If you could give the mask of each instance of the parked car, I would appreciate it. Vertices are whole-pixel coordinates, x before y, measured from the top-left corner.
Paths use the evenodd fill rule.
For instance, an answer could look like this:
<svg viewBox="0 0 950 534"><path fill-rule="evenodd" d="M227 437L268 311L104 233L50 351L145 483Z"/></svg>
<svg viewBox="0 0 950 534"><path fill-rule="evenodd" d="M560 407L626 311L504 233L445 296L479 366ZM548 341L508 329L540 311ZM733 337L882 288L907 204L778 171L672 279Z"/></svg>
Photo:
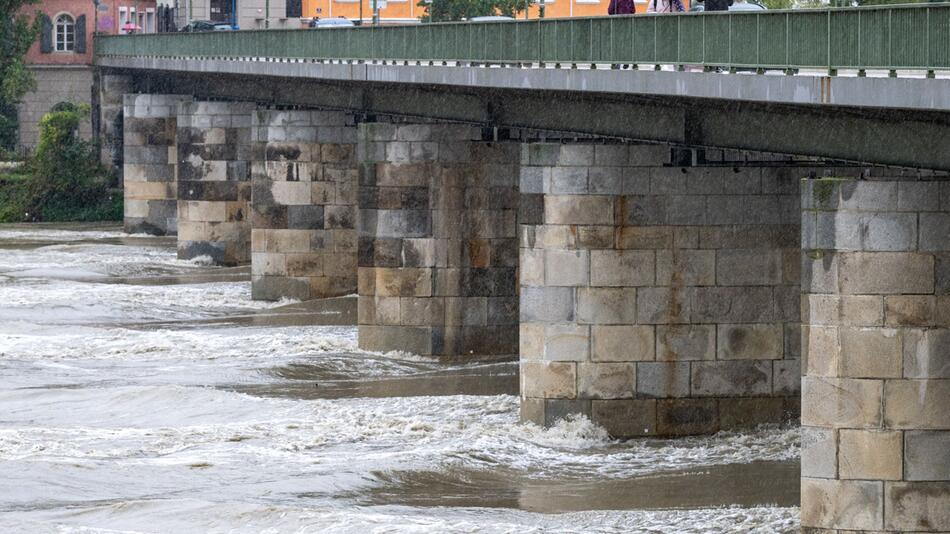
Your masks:
<svg viewBox="0 0 950 534"><path fill-rule="evenodd" d="M736 1L729 7L729 11L733 12L738 11L752 11L767 10L766 6L754 1ZM704 5L702 2L696 1L690 7L689 11L694 12L700 12L704 11Z"/></svg>
<svg viewBox="0 0 950 534"><path fill-rule="evenodd" d="M230 23L222 22L215 22L204 20L196 20L191 22L179 30L181 32L198 32L221 31L229 31L233 29Z"/></svg>
<svg viewBox="0 0 950 534"><path fill-rule="evenodd" d="M348 19L341 17L335 18L315 18L310 21L309 26L311 28L331 28L350 27L355 26L354 22Z"/></svg>

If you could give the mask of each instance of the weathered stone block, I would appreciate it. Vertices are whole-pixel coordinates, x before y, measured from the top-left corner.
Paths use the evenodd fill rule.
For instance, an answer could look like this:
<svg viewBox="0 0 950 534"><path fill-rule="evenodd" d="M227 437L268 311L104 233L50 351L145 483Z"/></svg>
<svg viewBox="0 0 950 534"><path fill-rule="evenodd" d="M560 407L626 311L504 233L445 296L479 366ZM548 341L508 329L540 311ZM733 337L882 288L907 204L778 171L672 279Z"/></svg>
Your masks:
<svg viewBox="0 0 950 534"><path fill-rule="evenodd" d="M591 404L591 417L593 422L605 428L611 436L619 438L650 436L656 434L656 401L652 400L593 400Z"/></svg>
<svg viewBox="0 0 950 534"><path fill-rule="evenodd" d="M839 478L846 479L900 480L902 476L902 433L898 431L877 431L842 429L839 433L838 456Z"/></svg>
<svg viewBox="0 0 950 534"><path fill-rule="evenodd" d="M690 364L686 362L643 362L637 364L637 384L636 391L638 396L658 398L687 397L690 393Z"/></svg>
<svg viewBox="0 0 950 534"><path fill-rule="evenodd" d="M784 344L782 324L749 324L745 325L718 325L718 341L717 356L719 360L742 359L781 359L783 355Z"/></svg>
<svg viewBox="0 0 950 534"><path fill-rule="evenodd" d="M587 286L590 281L588 251L584 250L544 250L545 286Z"/></svg>
<svg viewBox="0 0 950 534"><path fill-rule="evenodd" d="M837 477L837 443L836 430L818 427L803 426L801 430L801 469L803 477L832 479Z"/></svg>
<svg viewBox="0 0 950 534"><path fill-rule="evenodd" d="M689 317L691 323L716 323L720 322L741 323L762 323L769 322L774 318L773 293L770 287L756 286L758 287L699 287L691 289L689 302L690 310Z"/></svg>
<svg viewBox="0 0 950 534"><path fill-rule="evenodd" d="M587 326L567 324L545 325L543 345L544 349L543 359L549 361L585 361L589 359L590 334Z"/></svg>
<svg viewBox="0 0 950 534"><path fill-rule="evenodd" d="M800 397L801 387L801 360L797 359L787 359L783 360L776 360L772 362L773 370L773 394L778 395Z"/></svg>
<svg viewBox="0 0 950 534"><path fill-rule="evenodd" d="M713 399L664 399L657 401L657 434L663 436L676 436L713 433L717 431L719 427L717 400Z"/></svg>
<svg viewBox="0 0 950 534"><path fill-rule="evenodd" d="M636 365L632 363L578 363L577 372L577 380L578 396L583 398L598 399L614 399L633 398L636 382Z"/></svg>
<svg viewBox="0 0 950 534"><path fill-rule="evenodd" d="M575 398L577 393L576 386L576 364L572 362L521 362L521 392L523 397L529 397L550 399L559 398Z"/></svg>
<svg viewBox="0 0 950 534"><path fill-rule="evenodd" d="M560 146L560 150L557 161L557 165L562 166L589 166L594 164L594 145L590 144L566 144Z"/></svg>
<svg viewBox="0 0 950 534"><path fill-rule="evenodd" d="M840 376L855 378L897 378L901 376L902 358L902 341L898 331L893 329L877 328L840 328L838 334L840 346L839 365Z"/></svg>
<svg viewBox="0 0 950 534"><path fill-rule="evenodd" d="M946 251L950 250L950 213L920 213L920 239L919 248L923 251Z"/></svg>
<svg viewBox="0 0 950 534"><path fill-rule="evenodd" d="M701 286L714 285L716 281L716 252L712 250L701 250L676 249L657 251L656 256L657 272L656 281L657 285L692 286Z"/></svg>
<svg viewBox="0 0 950 534"><path fill-rule="evenodd" d="M839 253L839 279L841 291L848 294L932 294L934 290L934 258L930 255L911 253L877 252L879 253Z"/></svg>
<svg viewBox="0 0 950 534"><path fill-rule="evenodd" d="M691 302L689 293L682 288L670 287L646 287L638 290L637 314L637 324L665 324L688 323L691 315Z"/></svg>
<svg viewBox="0 0 950 534"><path fill-rule="evenodd" d="M749 361L720 361L712 362L704 361L692 363L691 376L691 395L696 396L746 396L767 395L771 394L772 388L771 382L772 378L771 362L751 360Z"/></svg>
<svg viewBox="0 0 950 534"><path fill-rule="evenodd" d="M885 484L884 508L885 528L898 531L950 531L950 482L891 482Z"/></svg>
<svg viewBox="0 0 950 534"><path fill-rule="evenodd" d="M803 425L833 428L880 428L882 421L883 380L821 378L806 375L802 380L802 411L801 420Z"/></svg>
<svg viewBox="0 0 950 534"><path fill-rule="evenodd" d="M749 428L770 423L780 423L786 421L785 410L785 399L780 397L760 397L758 398L723 398L718 401L720 429L724 430L740 428Z"/></svg>
<svg viewBox="0 0 950 534"><path fill-rule="evenodd" d="M904 479L912 481L945 481L950 480L950 431L904 431Z"/></svg>
<svg viewBox="0 0 950 534"><path fill-rule="evenodd" d="M554 167L551 171L551 177L550 188L546 192L559 195L582 194L588 192L588 169L585 167Z"/></svg>
<svg viewBox="0 0 950 534"><path fill-rule="evenodd" d="M950 378L950 332L944 329L932 330L904 329L903 333L903 377L908 378Z"/></svg>
<svg viewBox="0 0 950 534"><path fill-rule="evenodd" d="M950 380L887 380L884 389L884 423L889 429L950 430L950 410L946 410L950 403Z"/></svg>
<svg viewBox="0 0 950 534"><path fill-rule="evenodd" d="M613 197L607 196L546 196L544 202L544 220L546 224L561 224L612 225L614 221L613 202Z"/></svg>
<svg viewBox="0 0 950 534"><path fill-rule="evenodd" d="M654 281L654 253L650 251L606 250L595 250L590 252L590 285L595 286L606 286L623 287L653 285Z"/></svg>
<svg viewBox="0 0 950 534"><path fill-rule="evenodd" d="M359 348L363 350L386 352L398 350L414 354L427 355L432 354L432 337L431 328L427 327L391 326L367 325L360 325L358 335Z"/></svg>
<svg viewBox="0 0 950 534"><path fill-rule="evenodd" d="M838 339L838 327L804 326L801 331L804 340L803 355L805 366L806 374L810 376L837 377L838 373L840 357L840 343Z"/></svg>
<svg viewBox="0 0 950 534"><path fill-rule="evenodd" d="M551 323L570 322L574 321L574 289L565 287L522 287L520 294L520 316L522 322L547 322Z"/></svg>
<svg viewBox="0 0 950 534"><path fill-rule="evenodd" d="M770 285L782 283L782 259L780 251L765 249L725 249L717 251L716 278L719 285L733 286L750 285Z"/></svg>
<svg viewBox="0 0 950 534"><path fill-rule="evenodd" d="M577 288L577 295L576 318L579 323L594 324L636 324L637 310L636 290L624 288Z"/></svg>
<svg viewBox="0 0 950 534"><path fill-rule="evenodd" d="M689 360L713 360L716 356L716 325L662 325L656 327L656 360L684 361Z"/></svg>
<svg viewBox="0 0 950 534"><path fill-rule="evenodd" d="M804 303L802 320L813 325L870 326L880 326L884 324L884 314L883 297L858 295L852 296L837 296L821 294L810 294Z"/></svg>
<svg viewBox="0 0 950 534"><path fill-rule="evenodd" d="M652 326L625 325L595 325L591 327L592 333L592 360L597 361L607 362L616 361L642 361L654 359L654 332Z"/></svg>
<svg viewBox="0 0 950 534"><path fill-rule="evenodd" d="M844 481L802 477L801 491L802 500L805 504L802 508L802 526L834 529L865 530L880 530L883 526L884 511L883 482L877 481L858 481L854 480Z"/></svg>
<svg viewBox="0 0 950 534"><path fill-rule="evenodd" d="M937 182L900 182L898 185L898 210L903 211L938 211L939 207L939 195Z"/></svg>
<svg viewBox="0 0 950 534"><path fill-rule="evenodd" d="M932 296L889 296L885 298L885 309L886 325L891 326L929 326L934 324L936 317L936 298Z"/></svg>
<svg viewBox="0 0 950 534"><path fill-rule="evenodd" d="M619 234L617 238L617 247L621 249L665 249L673 246L673 240L674 232L673 227L668 226L654 227L624 226L619 228Z"/></svg>

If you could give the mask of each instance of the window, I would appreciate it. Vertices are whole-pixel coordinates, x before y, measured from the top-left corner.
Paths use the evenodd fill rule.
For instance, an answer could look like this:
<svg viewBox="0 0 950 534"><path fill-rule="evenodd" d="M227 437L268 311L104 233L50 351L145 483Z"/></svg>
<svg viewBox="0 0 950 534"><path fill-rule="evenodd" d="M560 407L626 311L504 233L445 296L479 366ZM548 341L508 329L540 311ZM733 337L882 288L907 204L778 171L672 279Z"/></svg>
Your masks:
<svg viewBox="0 0 950 534"><path fill-rule="evenodd" d="M75 51L75 26L74 19L70 16L66 14L62 14L56 18L55 27L55 50L60 52Z"/></svg>

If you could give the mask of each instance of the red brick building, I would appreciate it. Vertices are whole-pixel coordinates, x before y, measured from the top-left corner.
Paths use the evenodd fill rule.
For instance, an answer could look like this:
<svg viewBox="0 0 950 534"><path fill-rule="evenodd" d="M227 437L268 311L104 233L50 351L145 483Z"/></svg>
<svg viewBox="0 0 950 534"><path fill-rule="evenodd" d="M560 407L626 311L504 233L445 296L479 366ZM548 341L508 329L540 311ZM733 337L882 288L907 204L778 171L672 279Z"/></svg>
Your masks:
<svg viewBox="0 0 950 534"><path fill-rule="evenodd" d="M64 101L91 104L93 81L93 34L96 29L103 34L126 33L135 26L142 32L155 32L157 25L156 0L100 0L98 6L91 0L43 0L37 4L25 6L24 11L31 13L40 10L42 19L42 31L39 39L29 50L26 60L37 80L37 89L25 96L19 108L20 137L19 144L21 149L30 149L36 145L39 119L56 103ZM92 134L88 121L82 126L82 134L87 137Z"/></svg>

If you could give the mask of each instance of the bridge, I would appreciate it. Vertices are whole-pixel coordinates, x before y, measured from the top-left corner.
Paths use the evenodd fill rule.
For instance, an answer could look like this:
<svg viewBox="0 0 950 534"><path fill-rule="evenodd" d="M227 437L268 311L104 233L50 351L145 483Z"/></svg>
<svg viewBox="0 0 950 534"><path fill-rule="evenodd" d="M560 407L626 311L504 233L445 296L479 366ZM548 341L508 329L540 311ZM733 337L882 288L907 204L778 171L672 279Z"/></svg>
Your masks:
<svg viewBox="0 0 950 534"><path fill-rule="evenodd" d="M950 129L950 3L846 9L694 14L290 31L255 31L98 37L99 129L107 154L123 167L127 230L177 234L181 258L206 254L222 264L251 263L254 298L320 298L358 293L359 346L372 351L400 350L446 358L521 358L522 418L544 425L571 414L584 414L618 437L686 435L801 417L802 426L802 526L817 531L950 531L950 322L950 153L943 145Z"/></svg>

